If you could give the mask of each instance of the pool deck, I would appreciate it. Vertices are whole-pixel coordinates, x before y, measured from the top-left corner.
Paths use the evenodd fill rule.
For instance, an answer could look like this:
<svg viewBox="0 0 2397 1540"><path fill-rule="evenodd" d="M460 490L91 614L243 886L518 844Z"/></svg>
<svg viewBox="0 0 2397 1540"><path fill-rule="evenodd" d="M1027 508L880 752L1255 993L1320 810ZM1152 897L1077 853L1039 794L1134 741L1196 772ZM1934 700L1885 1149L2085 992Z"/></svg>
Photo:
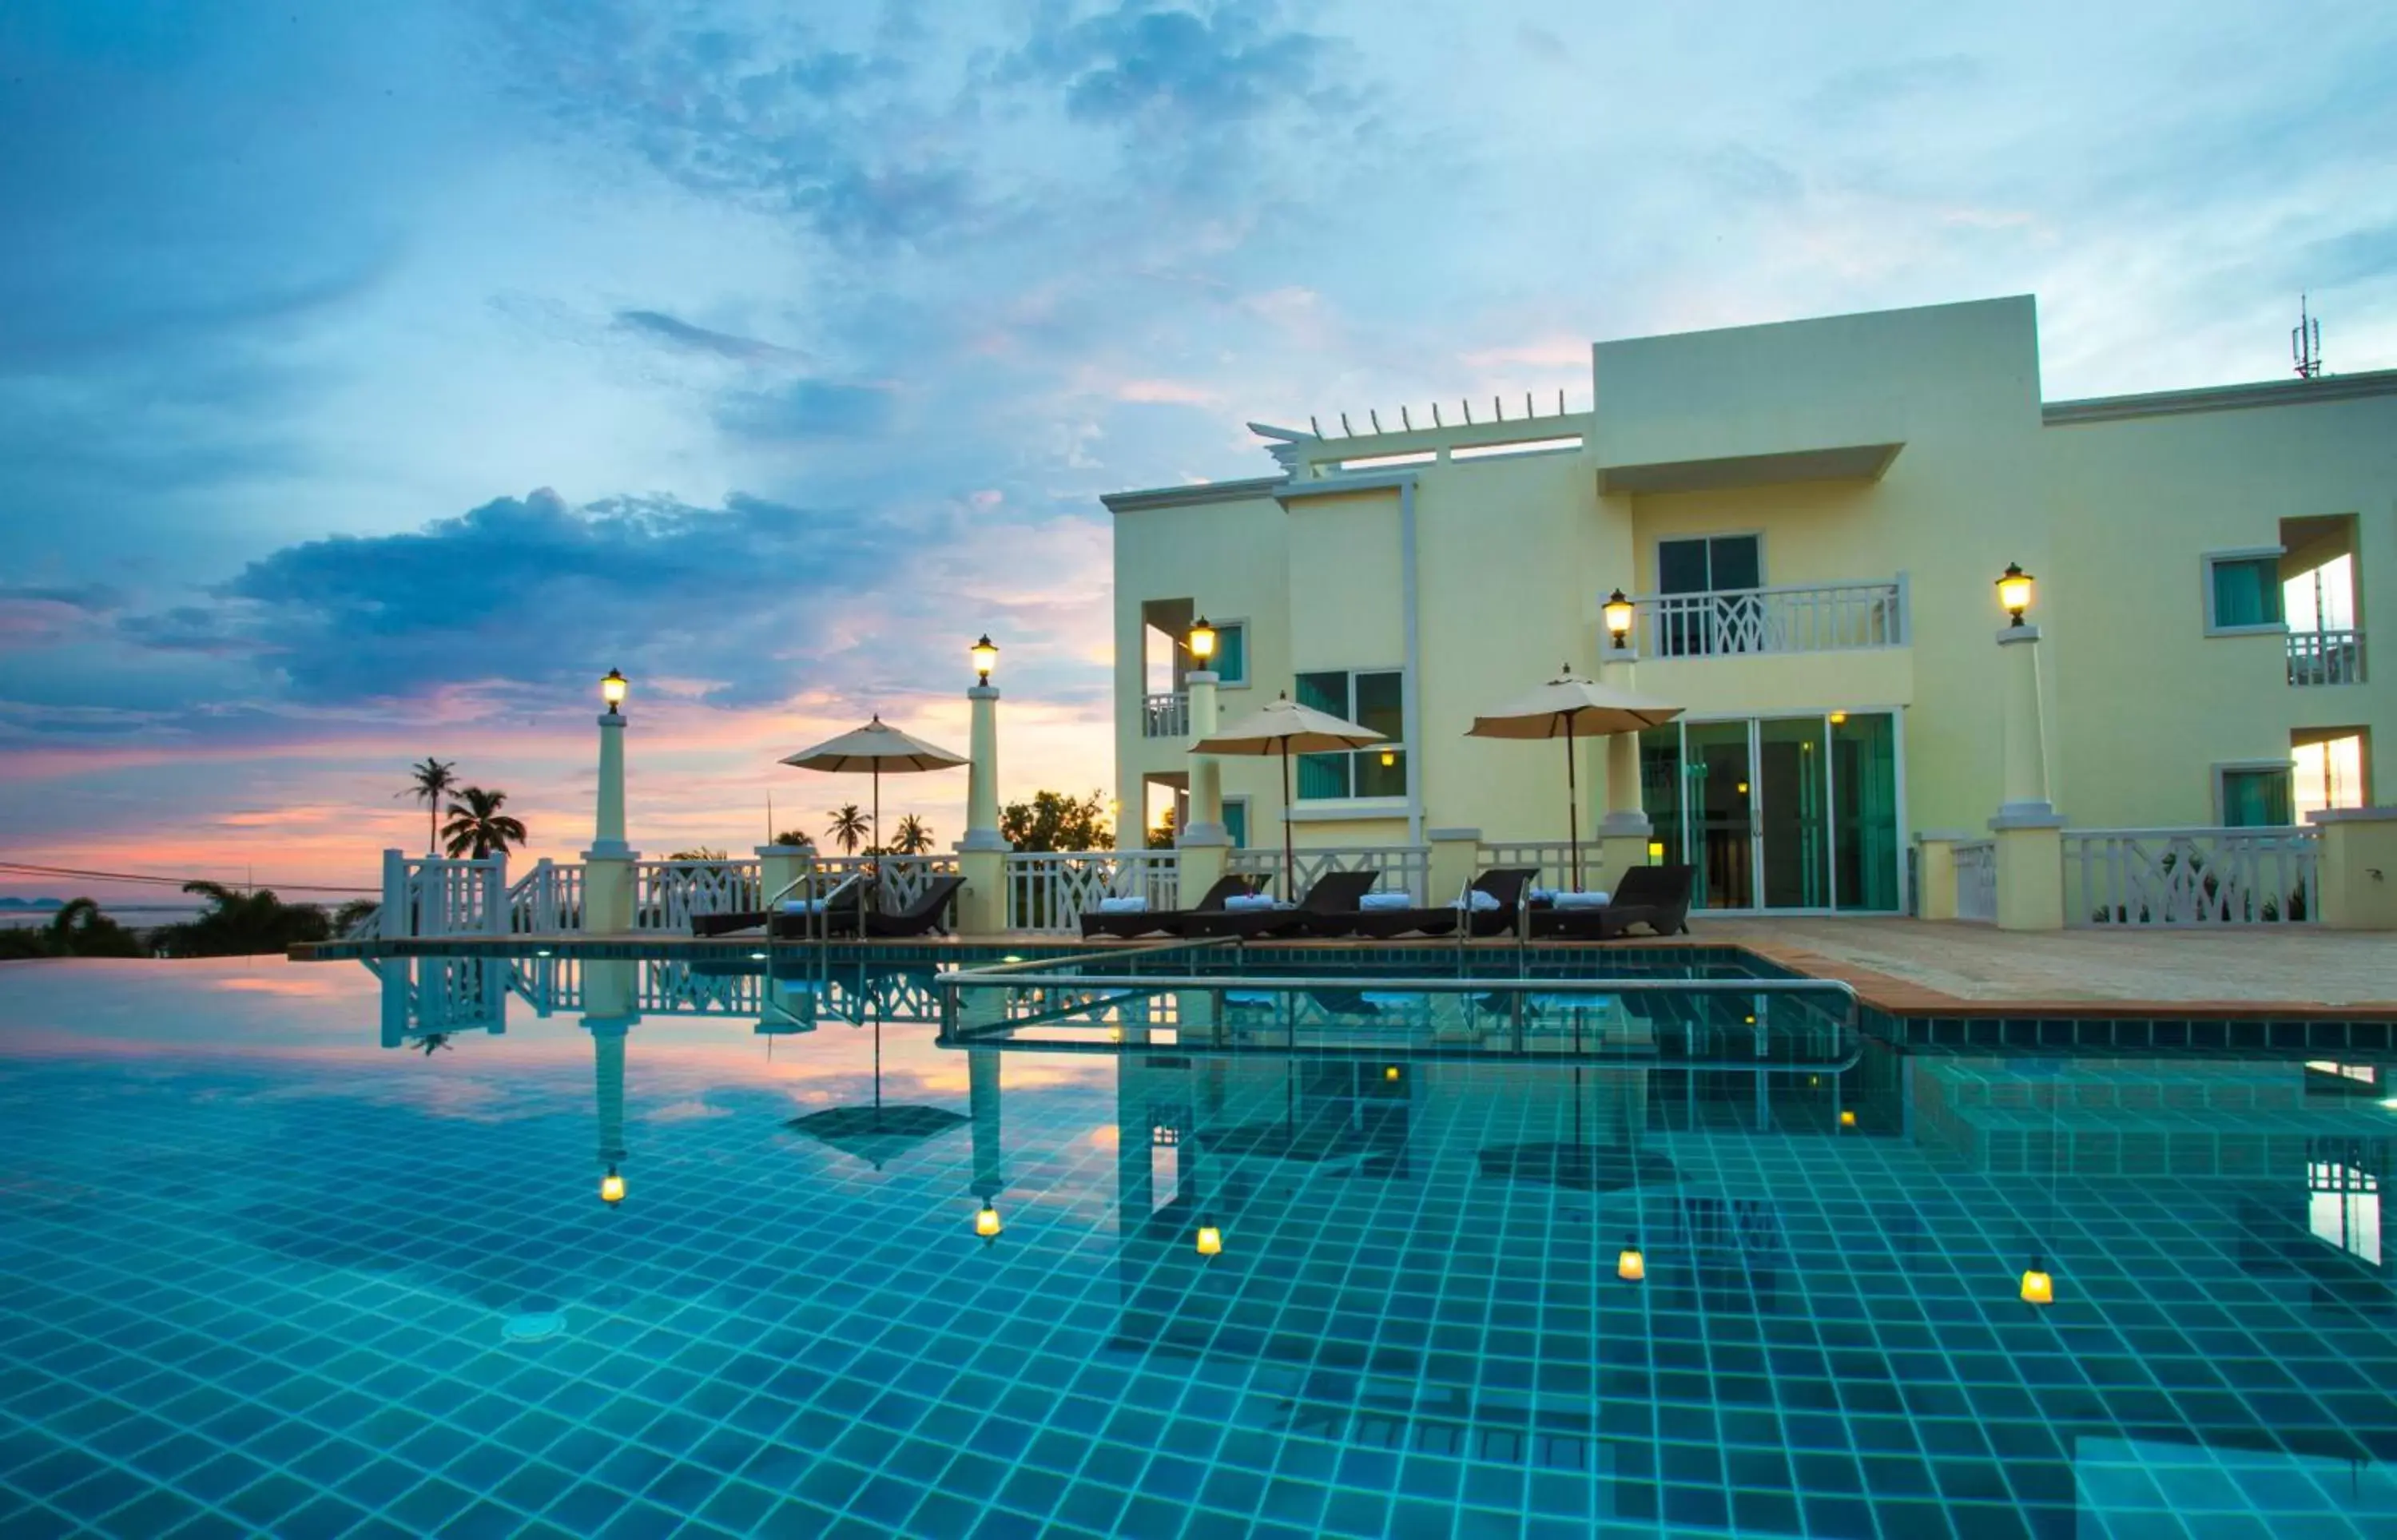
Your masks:
<svg viewBox="0 0 2397 1540"><path fill-rule="evenodd" d="M2042 934L2006 933L1984 924L1878 918L1709 919L1700 916L1686 939L1633 938L1630 946L1734 946L1806 976L1846 980L1868 1005L1905 1016L2184 1016L2397 1018L2397 934L2329 931L2309 926L2215 929L2079 929ZM551 947L569 954L591 945L638 945L647 954L669 957L684 951L720 953L725 943L645 932L626 936L511 936L509 950ZM956 941L934 937L903 944L937 952L947 947L1065 953L1127 946L1038 933L1015 933ZM1455 948L1453 939L1412 942L1308 942L1311 947ZM355 955L346 946L292 948L293 957ZM1511 939L1472 942L1477 949L1511 949ZM438 943L416 942L408 950L435 950Z"/></svg>

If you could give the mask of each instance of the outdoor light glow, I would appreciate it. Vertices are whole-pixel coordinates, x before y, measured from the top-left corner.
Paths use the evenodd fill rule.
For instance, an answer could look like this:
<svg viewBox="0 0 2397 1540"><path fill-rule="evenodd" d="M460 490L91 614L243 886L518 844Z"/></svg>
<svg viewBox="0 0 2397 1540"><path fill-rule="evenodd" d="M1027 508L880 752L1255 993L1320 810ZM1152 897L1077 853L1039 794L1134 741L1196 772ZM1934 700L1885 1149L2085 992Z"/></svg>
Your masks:
<svg viewBox="0 0 2397 1540"><path fill-rule="evenodd" d="M1222 1237L1218 1228L1211 1224L1204 1224L1198 1228L1196 1239L1196 1249L1198 1255L1205 1257L1212 1257L1222 1251Z"/></svg>
<svg viewBox="0 0 2397 1540"><path fill-rule="evenodd" d="M609 714L615 714L626 697L629 683L620 670L612 669L601 679L600 685L602 697Z"/></svg>
<svg viewBox="0 0 2397 1540"><path fill-rule="evenodd" d="M2011 615L2013 626L2022 626L2025 622L2025 613L2032 602L2035 579L2016 564L2011 563L1996 582L2001 604Z"/></svg>
<svg viewBox="0 0 2397 1540"><path fill-rule="evenodd" d="M1845 724L1849 717L1849 713L1843 710L1836 710L1829 713L1828 720L1831 725L1836 726Z"/></svg>
<svg viewBox="0 0 2397 1540"><path fill-rule="evenodd" d="M970 649L970 656L981 684L987 685L998 657L998 648L984 632Z"/></svg>
<svg viewBox="0 0 2397 1540"><path fill-rule="evenodd" d="M974 1219L974 1233L985 1241L993 1240L1001 1233L1003 1227L998 1213L993 1205L985 1201L976 1214Z"/></svg>
<svg viewBox="0 0 2397 1540"><path fill-rule="evenodd" d="M1642 1281L1645 1275L1644 1256L1635 1241L1627 1241L1619 1255L1617 1270L1619 1279L1629 1281Z"/></svg>
<svg viewBox="0 0 2397 1540"><path fill-rule="evenodd" d="M1203 668L1210 663L1215 652L1218 634L1202 615L1196 622L1187 635L1187 646L1191 655Z"/></svg>
<svg viewBox="0 0 2397 1540"><path fill-rule="evenodd" d="M1743 780L1736 783L1736 794L1743 796L1748 794L1750 784L1747 781Z"/></svg>
<svg viewBox="0 0 2397 1540"><path fill-rule="evenodd" d="M759 951L757 952L753 952L749 954L750 960L769 960L769 955L767 952Z"/></svg>
<svg viewBox="0 0 2397 1540"><path fill-rule="evenodd" d="M1401 1079L1401 1071L1399 1066L1391 1065L1385 1068L1384 1078L1386 1082L1396 1082Z"/></svg>
<svg viewBox="0 0 2397 1540"><path fill-rule="evenodd" d="M611 1205L622 1202L625 1193L625 1184L623 1178L611 1167L603 1177L599 1186L599 1195L604 1201Z"/></svg>
<svg viewBox="0 0 2397 1540"><path fill-rule="evenodd" d="M1603 606L1604 623L1615 648L1622 648L1627 645L1634 617L1634 606L1618 587L1613 591Z"/></svg>
<svg viewBox="0 0 2397 1540"><path fill-rule="evenodd" d="M1385 748L1380 754L1380 763L1386 767L1394 766L1397 755L1395 750Z"/></svg>
<svg viewBox="0 0 2397 1540"><path fill-rule="evenodd" d="M1856 1113L1852 1109L1842 1109L1840 1113L1840 1123L1842 1128L1854 1128L1856 1124Z"/></svg>
<svg viewBox="0 0 2397 1540"><path fill-rule="evenodd" d="M2032 1266L2023 1273L2020 1287L2020 1297L2028 1304L2044 1306L2052 1304L2054 1294L2052 1276L2044 1268L2043 1260L2034 1258Z"/></svg>

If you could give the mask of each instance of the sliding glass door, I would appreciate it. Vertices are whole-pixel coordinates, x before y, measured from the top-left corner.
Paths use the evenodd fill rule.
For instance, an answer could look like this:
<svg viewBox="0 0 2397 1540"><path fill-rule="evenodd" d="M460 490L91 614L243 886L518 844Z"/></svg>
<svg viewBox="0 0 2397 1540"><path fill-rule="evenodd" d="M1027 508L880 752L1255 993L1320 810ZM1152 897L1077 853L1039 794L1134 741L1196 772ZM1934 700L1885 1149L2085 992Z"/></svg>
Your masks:
<svg viewBox="0 0 2397 1540"><path fill-rule="evenodd" d="M1644 732L1640 738L1643 804L1667 861L1694 867L1693 903L1710 909L1895 912L1901 907L1897 732L1894 713L1841 713L1678 723Z"/></svg>

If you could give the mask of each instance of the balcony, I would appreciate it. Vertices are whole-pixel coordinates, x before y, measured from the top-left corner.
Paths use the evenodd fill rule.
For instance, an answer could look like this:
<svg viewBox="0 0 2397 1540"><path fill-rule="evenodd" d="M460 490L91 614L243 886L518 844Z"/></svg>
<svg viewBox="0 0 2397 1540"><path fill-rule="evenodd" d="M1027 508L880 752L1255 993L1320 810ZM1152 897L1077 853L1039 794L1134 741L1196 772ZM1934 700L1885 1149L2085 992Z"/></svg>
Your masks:
<svg viewBox="0 0 2397 1540"><path fill-rule="evenodd" d="M2360 684L2364 681L2362 632L2357 629L2288 632L2286 639L2287 680L2291 686L2313 686Z"/></svg>
<svg viewBox="0 0 2397 1540"><path fill-rule="evenodd" d="M1741 657L1816 653L1901 646L1908 643L1907 587L1902 575L1895 580L1781 586L1638 597L1634 642L1644 655L1655 657Z"/></svg>
<svg viewBox="0 0 2397 1540"><path fill-rule="evenodd" d="M1187 692L1150 693L1145 696L1142 721L1142 737L1148 739L1176 739L1186 737L1189 733L1189 711Z"/></svg>

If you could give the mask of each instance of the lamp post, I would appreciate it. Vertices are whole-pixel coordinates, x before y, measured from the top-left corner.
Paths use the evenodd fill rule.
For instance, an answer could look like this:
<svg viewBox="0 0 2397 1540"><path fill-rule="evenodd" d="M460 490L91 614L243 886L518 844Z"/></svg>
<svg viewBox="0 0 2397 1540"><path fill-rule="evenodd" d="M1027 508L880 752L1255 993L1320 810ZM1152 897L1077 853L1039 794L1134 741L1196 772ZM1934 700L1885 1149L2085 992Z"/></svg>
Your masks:
<svg viewBox="0 0 2397 1540"><path fill-rule="evenodd" d="M1996 816L1989 821L1996 846L1998 926L2005 930L2054 931L2063 926L2062 819L2052 805L2044 749L2039 658L2040 627L2026 620L2035 594L2034 578L2012 562L1995 583L1997 599L2009 622L1996 632L2003 676L2001 729L2002 799Z"/></svg>
<svg viewBox="0 0 2397 1540"><path fill-rule="evenodd" d="M1623 871L1640 864L1643 853L1652 865L1663 855L1642 804L1637 733L1611 734L1605 744L1606 810L1597 831L1601 873L1610 884L1618 884ZM1634 693L1637 652L1629 643L1636 607L1617 587L1601 606L1610 644L1601 659L1600 674L1606 684ZM1581 872L1572 873L1571 887L1585 886Z"/></svg>
<svg viewBox="0 0 2397 1540"><path fill-rule="evenodd" d="M998 648L985 631L969 650L981 686L987 686L998 658Z"/></svg>
<svg viewBox="0 0 2397 1540"><path fill-rule="evenodd" d="M632 863L638 857L626 842L624 735L628 720L622 709L630 686L620 670L611 669L599 682L599 693L605 709L598 718L598 767L593 843L585 854L585 891L582 930L605 934L631 930L633 916Z"/></svg>
<svg viewBox="0 0 2397 1540"><path fill-rule="evenodd" d="M1619 587L1613 591L1602 607L1605 627L1610 636L1614 649L1627 649L1635 614L1635 606Z"/></svg>
<svg viewBox="0 0 2397 1540"><path fill-rule="evenodd" d="M1223 817L1222 763L1212 755L1195 755L1188 757L1188 806L1185 825L1176 830L1178 882L1189 903L1221 879L1227 866L1231 840ZM1187 697L1187 726L1192 743L1202 741L1216 732L1220 719L1219 677L1212 667L1219 644L1219 634L1202 614L1185 635L1185 647L1198 666L1183 679Z"/></svg>
<svg viewBox="0 0 2397 1540"><path fill-rule="evenodd" d="M1001 691L990 682L999 649L985 631L967 649L978 682L967 691L971 718L967 818L965 835L956 843L964 887L957 899L960 934L988 936L1006 929L1006 856L1012 848L1000 831L1000 814L997 785L998 737L997 711Z"/></svg>

